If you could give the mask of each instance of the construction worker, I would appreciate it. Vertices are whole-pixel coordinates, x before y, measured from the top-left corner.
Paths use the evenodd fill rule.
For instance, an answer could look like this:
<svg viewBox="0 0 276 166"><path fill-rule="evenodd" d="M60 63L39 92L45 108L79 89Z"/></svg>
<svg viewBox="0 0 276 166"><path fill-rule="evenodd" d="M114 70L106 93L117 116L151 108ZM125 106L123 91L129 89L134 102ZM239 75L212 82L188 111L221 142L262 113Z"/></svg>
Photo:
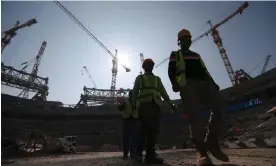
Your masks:
<svg viewBox="0 0 276 166"><path fill-rule="evenodd" d="M132 100L132 90L129 90L129 97L128 99L122 98L119 99L119 110L121 111L123 119L123 125L122 123L123 130L122 128L123 144L123 159L128 159L128 155L130 152L130 156L133 160L136 152L135 150L137 142L137 136L139 124L138 117L138 113L137 111L132 109L131 98Z"/></svg>
<svg viewBox="0 0 276 166"><path fill-rule="evenodd" d="M138 162L142 162L142 152L145 146L146 148L146 154L145 163L150 164L159 164L164 162L163 159L158 157L156 153L154 148L157 141L157 136L159 132L160 108L162 102L161 97L171 105L174 108L168 95L159 77L154 75L152 72L154 65L153 59L145 59L141 67L145 70L145 73L141 75L137 76L134 84L132 100L133 105L133 109L138 109L138 113L140 122L140 129L138 138L137 149L137 154L136 158Z"/></svg>
<svg viewBox="0 0 276 166"><path fill-rule="evenodd" d="M194 52L189 49L192 42L191 38L192 38L191 34L188 30L184 29L178 33L178 45L182 48L177 51L173 51L170 56L168 71L169 78L172 84L172 88L174 92L179 92L184 106L184 110L190 115L189 121L192 133L192 138L194 138L196 151L198 158L198 165L209 164L213 163L208 156L207 151L210 151L213 156L219 160L226 162L229 161L228 156L222 152L218 143L218 137L221 124L222 120L222 113L225 107L225 103L221 96L219 92L219 87L214 81L205 66L199 54ZM200 107L202 104L208 107L212 112L213 115L209 118L208 132L207 136L204 130L205 127L203 123L205 121L202 119Z"/></svg>

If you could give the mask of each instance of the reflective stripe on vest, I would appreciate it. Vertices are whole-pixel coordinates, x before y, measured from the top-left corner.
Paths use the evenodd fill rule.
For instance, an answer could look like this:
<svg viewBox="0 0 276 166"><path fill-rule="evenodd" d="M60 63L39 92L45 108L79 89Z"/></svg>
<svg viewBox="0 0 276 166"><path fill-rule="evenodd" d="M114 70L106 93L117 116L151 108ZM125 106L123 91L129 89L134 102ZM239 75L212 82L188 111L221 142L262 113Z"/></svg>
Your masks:
<svg viewBox="0 0 276 166"><path fill-rule="evenodd" d="M158 98L161 98L161 95L159 91L160 82L158 78L159 77L157 77L153 75L141 75L140 78L140 91L138 97L139 101L149 101L153 99L154 97Z"/></svg>
<svg viewBox="0 0 276 166"><path fill-rule="evenodd" d="M191 59L195 59L200 60L201 63L203 67L204 68L206 69L206 67L203 61L200 56L185 56L185 58L180 50L179 49L176 53L176 81L178 84L180 88L184 88L187 83L185 70L186 68L185 60ZM206 70L207 74L210 76L209 72Z"/></svg>

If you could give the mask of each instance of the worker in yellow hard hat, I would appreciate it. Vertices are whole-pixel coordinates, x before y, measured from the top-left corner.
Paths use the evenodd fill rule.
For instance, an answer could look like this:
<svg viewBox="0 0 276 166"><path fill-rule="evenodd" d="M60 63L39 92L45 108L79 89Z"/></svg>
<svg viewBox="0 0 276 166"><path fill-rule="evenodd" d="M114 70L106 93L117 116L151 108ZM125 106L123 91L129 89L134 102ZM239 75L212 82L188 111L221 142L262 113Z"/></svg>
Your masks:
<svg viewBox="0 0 276 166"><path fill-rule="evenodd" d="M189 121L193 137L195 142L195 146L198 158L198 165L208 164L212 163L211 159L208 156L207 151L210 151L213 156L219 160L226 162L229 161L228 156L222 152L218 142L219 131L222 123L222 113L226 105L224 100L219 92L219 86L215 83L213 79L209 73L203 61L198 53L194 52L189 49L192 43L191 37L192 38L191 34L188 30L184 29L178 33L178 38L177 40L180 47L179 51L172 51L169 62L168 73L170 80L172 84L172 88L174 92L179 92L185 109L190 116ZM206 135L204 131L205 127L203 123L204 121L200 111L200 105L204 105L208 107L212 112L212 116L210 117L208 129L208 134Z"/></svg>
<svg viewBox="0 0 276 166"><path fill-rule="evenodd" d="M130 152L130 156L133 160L134 159L136 151L137 139L136 140L139 126L138 115L138 114L137 110L133 109L132 110L132 105L131 101L132 97L132 90L129 90L129 98L125 99L127 98L121 97L123 98L118 98L118 100L119 106L118 104L119 109L121 112L123 120L122 127L122 138L123 146L123 159L128 159L128 155Z"/></svg>
<svg viewBox="0 0 276 166"><path fill-rule="evenodd" d="M141 67L145 70L145 73L137 76L134 84L133 91L132 101L134 109L138 109L138 113L140 122L140 129L138 138L137 149L137 161L140 162L142 161L142 152L145 146L145 140L146 142L146 154L145 163L150 164L159 164L164 162L162 158L158 157L156 153L154 148L157 140L157 136L159 131L160 107L162 103L161 97L166 101L174 108L168 95L164 87L160 78L152 73L153 67L154 67L154 63L152 59L145 59Z"/></svg>

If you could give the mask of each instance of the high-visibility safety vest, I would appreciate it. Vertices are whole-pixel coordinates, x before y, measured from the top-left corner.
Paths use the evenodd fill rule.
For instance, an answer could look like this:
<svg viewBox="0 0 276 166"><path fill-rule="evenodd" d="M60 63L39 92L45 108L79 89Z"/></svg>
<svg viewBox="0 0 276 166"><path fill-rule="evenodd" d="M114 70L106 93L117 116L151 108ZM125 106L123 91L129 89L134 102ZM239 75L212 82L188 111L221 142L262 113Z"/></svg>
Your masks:
<svg viewBox="0 0 276 166"><path fill-rule="evenodd" d="M140 103L145 102L150 102L152 101L158 104L161 102L161 96L159 88L161 82L159 77L152 75L151 75L144 74L140 76L140 85L138 99L137 108L138 108Z"/></svg>
<svg viewBox="0 0 276 166"><path fill-rule="evenodd" d="M195 59L200 60L201 63L207 74L211 77L203 61L199 55L197 56L188 56L188 55L184 57L181 51L182 50L178 50L176 53L176 81L178 85L180 88L184 88L187 83L186 75L185 71L186 67L185 62L186 59Z"/></svg>
<svg viewBox="0 0 276 166"><path fill-rule="evenodd" d="M123 110L121 113L122 113L122 117L125 118L129 118L131 116L134 118L138 118L138 114L137 110L133 110L132 107L132 106L128 99L126 99L125 102Z"/></svg>

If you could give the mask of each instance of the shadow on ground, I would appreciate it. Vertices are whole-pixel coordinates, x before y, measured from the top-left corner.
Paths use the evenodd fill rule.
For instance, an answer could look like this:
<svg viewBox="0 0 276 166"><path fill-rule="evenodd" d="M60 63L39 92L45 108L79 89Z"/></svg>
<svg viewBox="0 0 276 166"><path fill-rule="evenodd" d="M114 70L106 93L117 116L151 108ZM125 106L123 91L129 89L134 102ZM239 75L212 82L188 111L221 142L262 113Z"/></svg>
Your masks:
<svg viewBox="0 0 276 166"><path fill-rule="evenodd" d="M1 159L1 164L10 164L15 162L7 159Z"/></svg>
<svg viewBox="0 0 276 166"><path fill-rule="evenodd" d="M241 165L233 164L220 164L218 165L215 166L239 166Z"/></svg>

